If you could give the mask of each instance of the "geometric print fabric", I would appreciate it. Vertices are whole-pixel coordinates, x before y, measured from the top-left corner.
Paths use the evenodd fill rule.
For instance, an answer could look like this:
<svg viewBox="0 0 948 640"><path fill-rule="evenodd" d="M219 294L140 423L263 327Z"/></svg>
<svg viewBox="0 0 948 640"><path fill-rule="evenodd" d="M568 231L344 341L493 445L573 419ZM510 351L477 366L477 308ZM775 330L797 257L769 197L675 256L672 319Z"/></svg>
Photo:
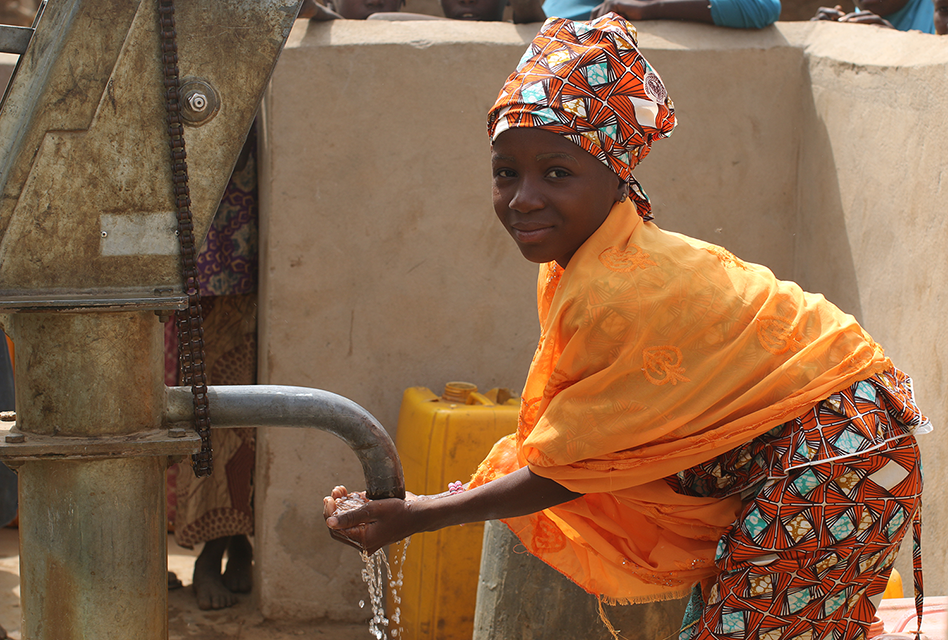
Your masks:
<svg viewBox="0 0 948 640"><path fill-rule="evenodd" d="M616 14L610 13L589 22L576 22L559 18L549 18L531 43L513 74L508 78L488 116L488 132L491 142L508 129L521 127L540 128L564 136L601 161L630 186L630 195L644 219L651 219L648 199L632 176L632 169L647 155L654 140L670 136L676 124L674 108L660 77L638 50L635 27Z"/></svg>
<svg viewBox="0 0 948 640"><path fill-rule="evenodd" d="M876 608L872 598L882 593L902 539L920 515L922 480L919 452L912 431L926 420L919 415L915 425L905 426L895 416L905 417L904 406L888 394L878 393L872 403L881 410L879 428L870 448L844 456L833 454L852 446L848 440L836 448L829 434L860 433L842 428L823 406L810 413L817 421L804 428L817 430L822 416L835 427L827 430L825 460L815 457L802 466L793 447L786 446L803 428L798 418L736 450L665 480L677 491L691 495L727 495L751 492L734 524L718 542L716 565L721 572L710 587L705 586L702 611L690 610L679 640L759 639L863 640ZM861 391L866 398L868 390L859 383L839 393L844 406ZM916 551L916 603L921 597L920 555ZM897 392L896 388L875 380L873 390L879 385ZM904 374L899 373L910 395L910 382ZM773 442L780 443L781 455L774 455Z"/></svg>

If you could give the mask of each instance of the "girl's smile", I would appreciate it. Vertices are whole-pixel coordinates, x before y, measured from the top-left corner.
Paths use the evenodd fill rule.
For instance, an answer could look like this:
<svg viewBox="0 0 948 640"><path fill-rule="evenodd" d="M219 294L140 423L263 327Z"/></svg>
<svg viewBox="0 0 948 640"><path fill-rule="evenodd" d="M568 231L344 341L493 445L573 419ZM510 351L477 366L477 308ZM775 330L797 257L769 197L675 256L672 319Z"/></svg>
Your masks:
<svg viewBox="0 0 948 640"><path fill-rule="evenodd" d="M535 128L514 128L501 133L494 142L492 150L493 200L496 214L528 260L539 263L555 261L565 268L573 254L601 225L615 203L623 197L626 186L613 171L587 152L561 135Z"/></svg>

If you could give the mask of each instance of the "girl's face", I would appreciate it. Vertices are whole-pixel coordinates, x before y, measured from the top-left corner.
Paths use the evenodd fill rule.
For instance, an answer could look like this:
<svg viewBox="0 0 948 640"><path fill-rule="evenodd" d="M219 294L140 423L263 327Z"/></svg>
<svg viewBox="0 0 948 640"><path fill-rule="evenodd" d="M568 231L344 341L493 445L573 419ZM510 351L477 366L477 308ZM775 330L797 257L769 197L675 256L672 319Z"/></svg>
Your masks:
<svg viewBox="0 0 948 640"><path fill-rule="evenodd" d="M616 174L589 153L559 134L535 128L512 128L499 135L492 146L493 201L495 212L520 249L525 258L536 263L555 261L564 269L575 252L601 225L614 205L625 192L625 186Z"/></svg>

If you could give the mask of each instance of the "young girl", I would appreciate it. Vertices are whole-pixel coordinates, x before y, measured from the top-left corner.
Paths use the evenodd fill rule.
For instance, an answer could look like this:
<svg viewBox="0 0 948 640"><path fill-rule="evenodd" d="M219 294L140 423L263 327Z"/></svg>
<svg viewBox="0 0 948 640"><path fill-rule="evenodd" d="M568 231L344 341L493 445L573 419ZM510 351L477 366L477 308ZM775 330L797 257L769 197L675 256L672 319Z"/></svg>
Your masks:
<svg viewBox="0 0 948 640"><path fill-rule="evenodd" d="M478 520L503 519L527 549L587 590L610 602L635 603L692 595L681 638L830 638L848 640L864 638L901 541L910 527L919 525L921 472L914 434L931 428L914 403L911 383L853 319L819 296L777 279L764 267L744 262L722 248L661 229L651 222L649 201L630 171L675 125L674 109L660 78L638 51L633 26L613 13L587 23L553 18L545 23L489 113L495 211L527 259L541 264L537 289L541 337L525 384L518 432L498 442L466 488L456 483L442 496L372 501L358 510L333 514L346 489L337 486L323 504L331 535L370 552L412 534Z"/></svg>

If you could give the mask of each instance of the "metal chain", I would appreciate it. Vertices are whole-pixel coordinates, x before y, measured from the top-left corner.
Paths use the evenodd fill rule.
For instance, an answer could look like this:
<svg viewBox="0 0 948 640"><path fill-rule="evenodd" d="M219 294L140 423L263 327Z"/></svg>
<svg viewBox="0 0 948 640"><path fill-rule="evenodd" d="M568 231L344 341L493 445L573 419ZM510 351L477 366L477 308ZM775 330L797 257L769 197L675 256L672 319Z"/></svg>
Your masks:
<svg viewBox="0 0 948 640"><path fill-rule="evenodd" d="M194 239L183 124L180 116L179 77L173 0L159 0L158 13L159 19L168 129L170 141L172 177L174 189L178 234L184 291L188 297L188 314L178 313L176 321L178 332L179 363L183 385L191 385L194 408L194 427L201 439L201 450L192 456L192 468L196 477L209 476L212 471L212 450L210 440L210 422L206 378L202 318L197 267L197 255Z"/></svg>

